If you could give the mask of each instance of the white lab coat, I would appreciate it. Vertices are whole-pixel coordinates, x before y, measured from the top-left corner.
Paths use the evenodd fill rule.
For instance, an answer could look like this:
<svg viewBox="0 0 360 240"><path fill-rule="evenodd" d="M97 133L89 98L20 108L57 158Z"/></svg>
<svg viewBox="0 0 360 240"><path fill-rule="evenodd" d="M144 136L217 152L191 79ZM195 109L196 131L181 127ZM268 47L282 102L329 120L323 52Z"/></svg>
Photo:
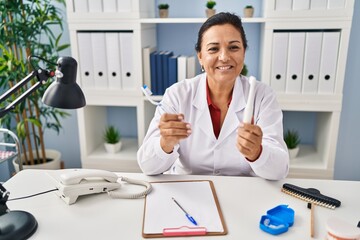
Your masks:
<svg viewBox="0 0 360 240"><path fill-rule="evenodd" d="M255 124L259 125L263 131L262 152L259 158L253 162L249 162L239 151L236 146L237 129L242 121L247 98L249 91L249 80L245 77L238 77L235 82L231 103L221 129L218 139L214 135L212 123L206 97L206 72L193 78L184 80L173 85L165 91L162 102L162 108L157 107L154 117L151 122L143 143L139 149L137 155L139 166L146 175L154 175L166 172L184 174L230 175L235 176L244 175L262 177L266 179L277 180L286 177L288 173L289 157L286 145L283 138L282 112L276 100L275 94L271 88L261 82L257 82L255 91L254 118ZM186 122L190 122L192 132L190 136L176 145L172 153L168 154L164 152L160 146L160 132L158 126L161 115L165 111L171 113L183 113Z"/></svg>

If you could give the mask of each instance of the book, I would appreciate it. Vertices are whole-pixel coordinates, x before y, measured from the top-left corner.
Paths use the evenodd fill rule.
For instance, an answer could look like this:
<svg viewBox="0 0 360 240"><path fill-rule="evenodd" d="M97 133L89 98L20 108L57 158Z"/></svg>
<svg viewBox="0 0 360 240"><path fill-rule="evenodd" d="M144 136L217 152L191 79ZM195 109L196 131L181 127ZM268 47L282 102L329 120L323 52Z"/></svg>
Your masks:
<svg viewBox="0 0 360 240"><path fill-rule="evenodd" d="M196 60L195 56L191 56L187 57L187 62L186 69L187 67L186 73L186 77L187 79L195 77L196 73Z"/></svg>
<svg viewBox="0 0 360 240"><path fill-rule="evenodd" d="M169 69L168 74L168 87L169 87L175 83L177 82L178 76L177 67L177 63L179 55L173 55L175 56L171 56L168 60L169 64L168 62Z"/></svg>
<svg viewBox="0 0 360 240"><path fill-rule="evenodd" d="M163 82L162 87L160 90L160 95L163 95L165 91L165 90L169 85L169 67L168 62L170 57L173 56L173 52L171 51L165 51L164 54L160 55L162 56L162 78Z"/></svg>
<svg viewBox="0 0 360 240"><path fill-rule="evenodd" d="M144 47L142 52L143 68L143 84L147 85L151 90L151 71L150 54L153 53L156 49L156 47Z"/></svg>
<svg viewBox="0 0 360 240"><path fill-rule="evenodd" d="M152 91L154 95L158 95L157 90L157 85L156 81L157 77L156 71L157 73L157 69L156 62L157 64L156 58L157 60L157 55L160 54L156 51L150 53L150 68L151 82L150 80L151 86L151 91Z"/></svg>
<svg viewBox="0 0 360 240"><path fill-rule="evenodd" d="M181 81L187 78L187 56L182 55L177 58L177 72L178 72L177 76L177 80L180 81Z"/></svg>

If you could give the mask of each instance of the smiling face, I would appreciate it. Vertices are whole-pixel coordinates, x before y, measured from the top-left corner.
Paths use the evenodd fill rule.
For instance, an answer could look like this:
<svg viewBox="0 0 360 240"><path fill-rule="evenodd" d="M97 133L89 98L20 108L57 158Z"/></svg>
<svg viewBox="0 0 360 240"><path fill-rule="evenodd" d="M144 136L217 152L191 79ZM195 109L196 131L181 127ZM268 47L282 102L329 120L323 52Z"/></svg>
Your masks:
<svg viewBox="0 0 360 240"><path fill-rule="evenodd" d="M197 54L200 63L204 68L207 74L207 77L210 85L216 84L225 85L230 85L232 86L236 78L240 73L244 65L245 51L240 32L235 27L230 24L226 24L222 25L214 25L204 32L202 39L201 49Z"/></svg>

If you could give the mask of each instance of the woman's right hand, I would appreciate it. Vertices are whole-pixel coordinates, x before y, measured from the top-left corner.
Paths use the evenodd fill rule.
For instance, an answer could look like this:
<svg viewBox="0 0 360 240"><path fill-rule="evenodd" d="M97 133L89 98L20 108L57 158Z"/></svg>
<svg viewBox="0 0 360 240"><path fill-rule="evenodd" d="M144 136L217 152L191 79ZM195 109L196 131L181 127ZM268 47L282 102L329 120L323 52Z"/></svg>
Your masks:
<svg viewBox="0 0 360 240"><path fill-rule="evenodd" d="M190 124L183 121L184 119L184 115L182 114L172 114L166 113L161 116L159 124L160 133L161 137L160 142L161 148L167 153L171 153L173 150L175 145L178 144L181 139L184 139L188 137L191 133L191 126Z"/></svg>

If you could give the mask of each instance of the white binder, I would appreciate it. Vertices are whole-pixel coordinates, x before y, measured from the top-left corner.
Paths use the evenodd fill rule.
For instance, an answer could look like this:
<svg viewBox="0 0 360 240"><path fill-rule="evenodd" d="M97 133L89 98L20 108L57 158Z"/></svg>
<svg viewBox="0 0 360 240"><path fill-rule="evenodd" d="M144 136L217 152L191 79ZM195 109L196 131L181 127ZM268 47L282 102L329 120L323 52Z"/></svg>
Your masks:
<svg viewBox="0 0 360 240"><path fill-rule="evenodd" d="M84 88L92 88L95 86L94 79L93 64L93 60L91 40L91 33L79 32L81 33L77 33L79 57L79 65L81 85Z"/></svg>
<svg viewBox="0 0 360 240"><path fill-rule="evenodd" d="M304 60L303 83L302 93L317 93L318 89L319 76L320 64L321 53L322 37L322 32L306 32L305 53Z"/></svg>
<svg viewBox="0 0 360 240"><path fill-rule="evenodd" d="M328 9L341 9L345 8L345 4L346 0L328 0Z"/></svg>
<svg viewBox="0 0 360 240"><path fill-rule="evenodd" d="M134 0L117 0L117 7L118 5L117 10L119 12L131 12L132 10L132 1Z"/></svg>
<svg viewBox="0 0 360 240"><path fill-rule="evenodd" d="M289 32L289 42L288 59L286 79L286 92L291 93L300 93L302 85L302 79L304 59L305 37L305 32Z"/></svg>
<svg viewBox="0 0 360 240"><path fill-rule="evenodd" d="M181 81L186 79L187 77L187 56L183 55L182 55L178 57L177 62L177 71L178 69L177 77L178 81Z"/></svg>
<svg viewBox="0 0 360 240"><path fill-rule="evenodd" d="M195 77L196 73L196 59L194 55L192 56L187 57L186 75L186 78L189 79Z"/></svg>
<svg viewBox="0 0 360 240"><path fill-rule="evenodd" d="M121 32L120 34L119 32L120 47L120 51L121 67L122 73L121 77L122 83L122 88L125 90L132 90L136 89L135 82L134 82L133 61L133 54L134 56L133 47L133 33L129 32Z"/></svg>
<svg viewBox="0 0 360 240"><path fill-rule="evenodd" d="M107 78L107 68L105 38L105 33L103 32L95 32L91 33L91 38L93 57L94 80L94 81L96 89L97 88L106 88L108 87Z"/></svg>
<svg viewBox="0 0 360 240"><path fill-rule="evenodd" d="M286 69L287 65L288 45L288 39L289 33L285 32L274 32L273 35L272 56L271 67L271 75L270 84L274 91L280 92L284 92L285 90Z"/></svg>
<svg viewBox="0 0 360 240"><path fill-rule="evenodd" d="M310 9L313 10L323 10L327 9L327 0L311 0L310 5Z"/></svg>
<svg viewBox="0 0 360 240"><path fill-rule="evenodd" d="M103 11L106 12L116 12L117 10L117 0L103 0ZM91 1L93 0L88 0Z"/></svg>
<svg viewBox="0 0 360 240"><path fill-rule="evenodd" d="M86 0L74 0L74 10L76 13L83 12L88 12L88 1Z"/></svg>
<svg viewBox="0 0 360 240"><path fill-rule="evenodd" d="M101 12L103 11L102 6L102 0L88 0L89 13L90 12ZM76 1L78 0L74 0Z"/></svg>
<svg viewBox="0 0 360 240"><path fill-rule="evenodd" d="M108 84L108 88L117 89L121 89L121 70L120 53L119 38L119 34L117 33L108 32L104 34L106 35L105 36L107 63L107 68Z"/></svg>
<svg viewBox="0 0 360 240"><path fill-rule="evenodd" d="M319 84L318 93L332 93L334 92L336 72L337 67L338 55L340 35L340 32L324 32L323 35L322 48L322 52L320 68Z"/></svg>
<svg viewBox="0 0 360 240"><path fill-rule="evenodd" d="M292 10L292 0L276 0L275 5L275 10L278 11L288 11Z"/></svg>
<svg viewBox="0 0 360 240"><path fill-rule="evenodd" d="M310 0L293 0L293 7L292 5L293 10L297 11L298 10L309 10L310 6Z"/></svg>

